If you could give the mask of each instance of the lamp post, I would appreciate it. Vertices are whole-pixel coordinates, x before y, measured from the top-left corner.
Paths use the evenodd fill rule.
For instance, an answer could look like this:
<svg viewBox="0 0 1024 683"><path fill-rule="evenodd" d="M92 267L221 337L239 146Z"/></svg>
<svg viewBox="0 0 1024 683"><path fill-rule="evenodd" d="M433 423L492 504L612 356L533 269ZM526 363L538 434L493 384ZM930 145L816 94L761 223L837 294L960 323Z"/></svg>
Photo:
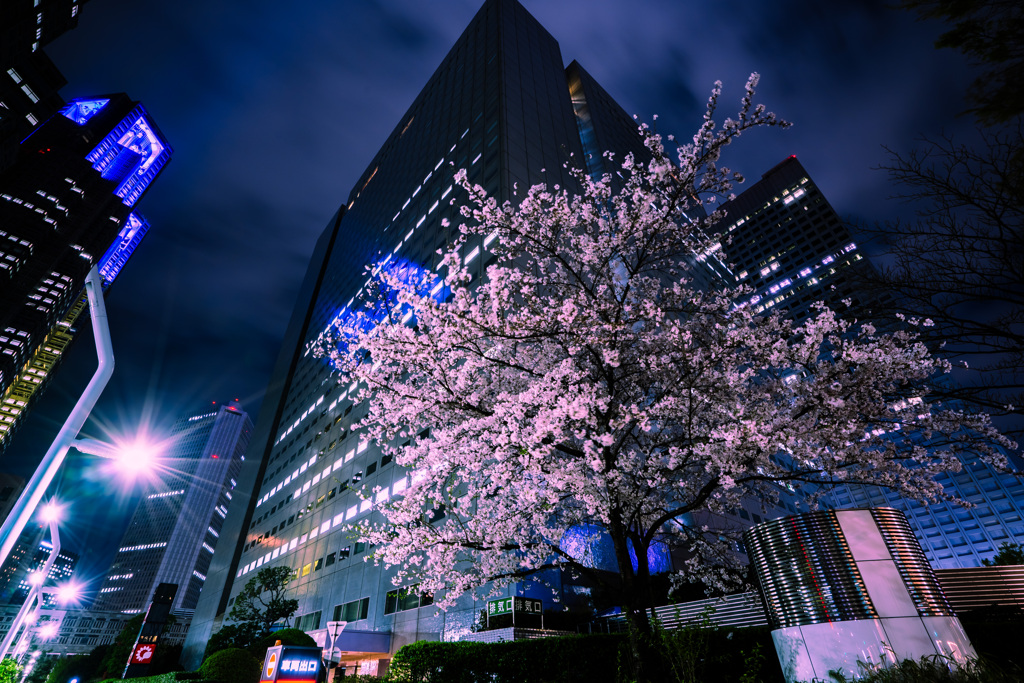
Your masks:
<svg viewBox="0 0 1024 683"><path fill-rule="evenodd" d="M102 290L102 279L95 265L89 273L85 284L99 366L53 442L0 529L0 566L5 561L18 539L62 464L70 447L79 447L76 438L113 373L114 361Z"/></svg>
<svg viewBox="0 0 1024 683"><path fill-rule="evenodd" d="M49 526L51 552L41 568L32 573L29 577L30 590L23 605L16 615L6 635L0 644L0 662L5 657L23 624L27 636L38 612L37 607L42 608L42 595L55 593L60 601L66 601L73 598L68 591L69 586L43 588L45 583L54 564L61 550L61 543L57 525L64 509L52 499L41 511L43 519Z"/></svg>

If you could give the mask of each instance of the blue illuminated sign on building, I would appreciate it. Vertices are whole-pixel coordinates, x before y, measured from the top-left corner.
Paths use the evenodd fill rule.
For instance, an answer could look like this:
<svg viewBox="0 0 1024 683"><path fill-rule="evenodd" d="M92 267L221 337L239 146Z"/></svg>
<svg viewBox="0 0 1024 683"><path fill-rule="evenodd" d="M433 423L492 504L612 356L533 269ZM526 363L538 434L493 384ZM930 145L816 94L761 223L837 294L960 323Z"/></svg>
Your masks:
<svg viewBox="0 0 1024 683"><path fill-rule="evenodd" d="M77 99L72 101L58 112L79 125L83 125L99 111L109 103L109 99Z"/></svg>
<svg viewBox="0 0 1024 683"><path fill-rule="evenodd" d="M171 150L166 141L157 133L144 108L139 104L85 157L104 178L116 182L118 186L114 193L122 199L125 205L132 207L170 158Z"/></svg>
<svg viewBox="0 0 1024 683"><path fill-rule="evenodd" d="M111 246L99 261L99 271L105 286L109 286L126 263L150 227L148 222L133 211L127 218L126 223Z"/></svg>
<svg viewBox="0 0 1024 683"><path fill-rule="evenodd" d="M275 645L267 650L260 679L262 683L274 683L286 681L292 683L305 682L314 683L320 677L322 664L321 659L322 652L319 648L313 647Z"/></svg>

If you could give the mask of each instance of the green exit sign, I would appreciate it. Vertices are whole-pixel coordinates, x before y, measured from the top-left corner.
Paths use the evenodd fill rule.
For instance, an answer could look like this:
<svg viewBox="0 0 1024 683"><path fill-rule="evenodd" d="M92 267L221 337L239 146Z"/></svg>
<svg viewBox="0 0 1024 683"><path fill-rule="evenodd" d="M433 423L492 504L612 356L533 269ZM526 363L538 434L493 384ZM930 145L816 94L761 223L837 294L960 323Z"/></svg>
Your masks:
<svg viewBox="0 0 1024 683"><path fill-rule="evenodd" d="M488 601L487 606L487 613L488 617L515 613L538 614L542 614L542 600L519 597L509 597Z"/></svg>

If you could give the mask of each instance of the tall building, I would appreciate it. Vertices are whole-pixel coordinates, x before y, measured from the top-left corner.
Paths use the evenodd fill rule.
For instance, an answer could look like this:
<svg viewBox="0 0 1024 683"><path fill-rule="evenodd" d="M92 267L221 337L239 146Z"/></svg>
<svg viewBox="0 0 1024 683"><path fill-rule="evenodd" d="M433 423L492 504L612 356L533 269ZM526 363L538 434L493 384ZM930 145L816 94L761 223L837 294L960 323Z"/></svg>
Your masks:
<svg viewBox="0 0 1024 683"><path fill-rule="evenodd" d="M327 621L348 621L341 643L348 668L371 672L403 643L468 632L483 606L467 595L457 607L439 615L426 598L413 593L399 598L386 570L364 561L369 550L342 525L372 514L355 492L364 485L398 492L408 475L353 429L367 407L353 402L327 363L308 351L335 318L358 304L366 283L365 265L379 261L433 268L453 234L441 224L446 217L456 223L454 172L463 168L498 201L513 200L539 181L571 188L576 184L562 165L569 162L591 172L600 172L603 159L583 157L603 143L621 153L642 150L633 120L575 62L566 69L556 40L515 0L487 0L374 157L320 238L293 314L261 412L239 490L253 492L247 506L234 509L224 534L238 537L238 547L220 546L189 632L182 663L197 665L206 640L230 609L239 590L264 566L288 566L297 573L287 595L300 601L296 625L321 638ZM464 247L475 278L490 264L489 239L473 240ZM510 596L533 590L521 585L507 589ZM366 637L358 643L345 641L355 631Z"/></svg>
<svg viewBox="0 0 1024 683"><path fill-rule="evenodd" d="M824 300L836 311L845 310L848 301L855 313L871 307L858 285L857 270L871 267L832 207L797 159L792 155L764 174L761 179L722 207L726 215L720 226L727 260L732 265L736 280L755 289L748 301L758 311L784 307L796 319L810 315L812 302ZM852 484L836 488L827 501L837 507L890 506L904 511L929 561L938 568L979 566L982 560L991 558L1003 542L1024 543L1024 482L1012 475L996 472L976 456L965 459L963 472L938 476L947 491L970 502L974 507L966 509L943 502L930 505L905 500L896 493L876 487Z"/></svg>
<svg viewBox="0 0 1024 683"><path fill-rule="evenodd" d="M10 473L0 472L0 522L6 519L25 486L25 478Z"/></svg>
<svg viewBox="0 0 1024 683"><path fill-rule="evenodd" d="M171 583L179 586L171 609L176 612L189 612L195 608L223 529L252 432L252 422L236 403L226 405L215 405L211 410L178 419L172 430L174 445L161 460L167 463L159 484L154 486L138 505L92 608L96 611L135 613L144 611L160 583Z"/></svg>
<svg viewBox="0 0 1024 683"><path fill-rule="evenodd" d="M23 604L28 597L31 586L29 579L31 574L43 568L53 551L52 543L48 540L41 540L36 547L35 553L31 555L28 562L23 563L23 570L18 577L15 585L7 587L0 594L0 601L5 601L9 604ZM48 585L58 585L69 581L73 575L79 559L79 554L62 547L47 574ZM44 596L43 603L45 605L49 596Z"/></svg>
<svg viewBox="0 0 1024 683"><path fill-rule="evenodd" d="M93 99L72 101L32 133L20 146L15 163L0 174L0 451L6 446L27 409L38 396L75 333L75 324L86 306L82 292L89 269L98 265L105 285L109 285L149 227L132 209L171 157L172 150L143 106L122 93Z"/></svg>
<svg viewBox="0 0 1024 683"><path fill-rule="evenodd" d="M0 7L0 76L0 172L15 161L19 144L42 122L50 118L64 103L57 91L67 83L64 77L41 49L54 39L77 25L80 9L85 0L5 0Z"/></svg>

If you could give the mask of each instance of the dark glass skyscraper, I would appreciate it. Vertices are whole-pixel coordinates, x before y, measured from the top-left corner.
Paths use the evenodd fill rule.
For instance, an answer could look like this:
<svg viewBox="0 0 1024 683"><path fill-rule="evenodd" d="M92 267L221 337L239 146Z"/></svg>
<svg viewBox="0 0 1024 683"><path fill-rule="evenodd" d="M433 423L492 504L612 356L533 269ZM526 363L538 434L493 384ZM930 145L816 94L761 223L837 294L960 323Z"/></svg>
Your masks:
<svg viewBox="0 0 1024 683"><path fill-rule="evenodd" d="M214 406L212 410L178 419L172 429L173 446L166 456L169 470L138 505L92 609L136 613L145 611L159 583L172 583L178 586L172 609L177 612L194 609L206 579L211 560L220 539L252 432L252 424L247 414L235 404Z"/></svg>
<svg viewBox="0 0 1024 683"><path fill-rule="evenodd" d="M208 635L229 610L239 589L264 566L288 566L297 573L287 592L300 602L296 625L322 639L327 621L349 621L338 648L348 651L347 665L369 672L407 641L455 636L468 631L483 606L466 596L456 608L440 615L416 594L397 599L387 571L364 561L369 549L354 540L344 525L372 514L355 489L380 487L384 496L402 491L408 476L352 428L367 408L350 400L350 387L340 384L329 366L309 350L336 317L358 305L367 283L364 265L383 261L420 268L434 267L453 235L441 220L456 222L454 172L463 168L498 201L514 200L539 181L570 188L576 183L563 166L567 163L588 170L601 170L601 158L584 159L584 149L596 151L598 144L611 145L620 153L642 150L633 120L575 63L566 70L556 41L517 1L487 0L365 170L319 242L285 340L258 423L239 489L254 491L248 509L233 513L224 529L241 534L238 548L219 547L192 624L183 662L197 663ZM489 238L471 240L462 248L475 277L481 277L489 261ZM358 647L345 641L352 632L370 632Z"/></svg>
<svg viewBox="0 0 1024 683"><path fill-rule="evenodd" d="M39 125L51 117L65 103L57 91L66 84L65 78L41 49L54 39L77 25L81 7L85 0L5 0L0 5L0 73L0 119L0 172L15 161L20 143Z"/></svg>
<svg viewBox="0 0 1024 683"><path fill-rule="evenodd" d="M808 316L815 301L824 301L836 311L846 311L848 302L854 315L862 315L872 307L858 283L857 270L870 267L847 228L796 157L789 157L764 174L761 179L722 207L727 215L720 225L726 259L733 267L737 281L755 288L749 302L757 311L783 307L795 319ZM970 510L942 502L928 506L903 499L899 494L875 486L847 485L837 487L827 500L838 508L888 506L903 510L929 561L938 568L974 567L993 556L1002 542L1024 543L1024 482L1014 475L997 472L976 457L966 459L961 473L938 475L946 491L972 503Z"/></svg>
<svg viewBox="0 0 1024 683"><path fill-rule="evenodd" d="M82 291L90 268L97 264L105 284L109 286L149 226L132 208L169 160L173 151L143 106L122 93L99 98L71 101L20 145L16 162L0 175L0 451L4 448L27 408L37 397L74 334L76 320L85 307Z"/></svg>

